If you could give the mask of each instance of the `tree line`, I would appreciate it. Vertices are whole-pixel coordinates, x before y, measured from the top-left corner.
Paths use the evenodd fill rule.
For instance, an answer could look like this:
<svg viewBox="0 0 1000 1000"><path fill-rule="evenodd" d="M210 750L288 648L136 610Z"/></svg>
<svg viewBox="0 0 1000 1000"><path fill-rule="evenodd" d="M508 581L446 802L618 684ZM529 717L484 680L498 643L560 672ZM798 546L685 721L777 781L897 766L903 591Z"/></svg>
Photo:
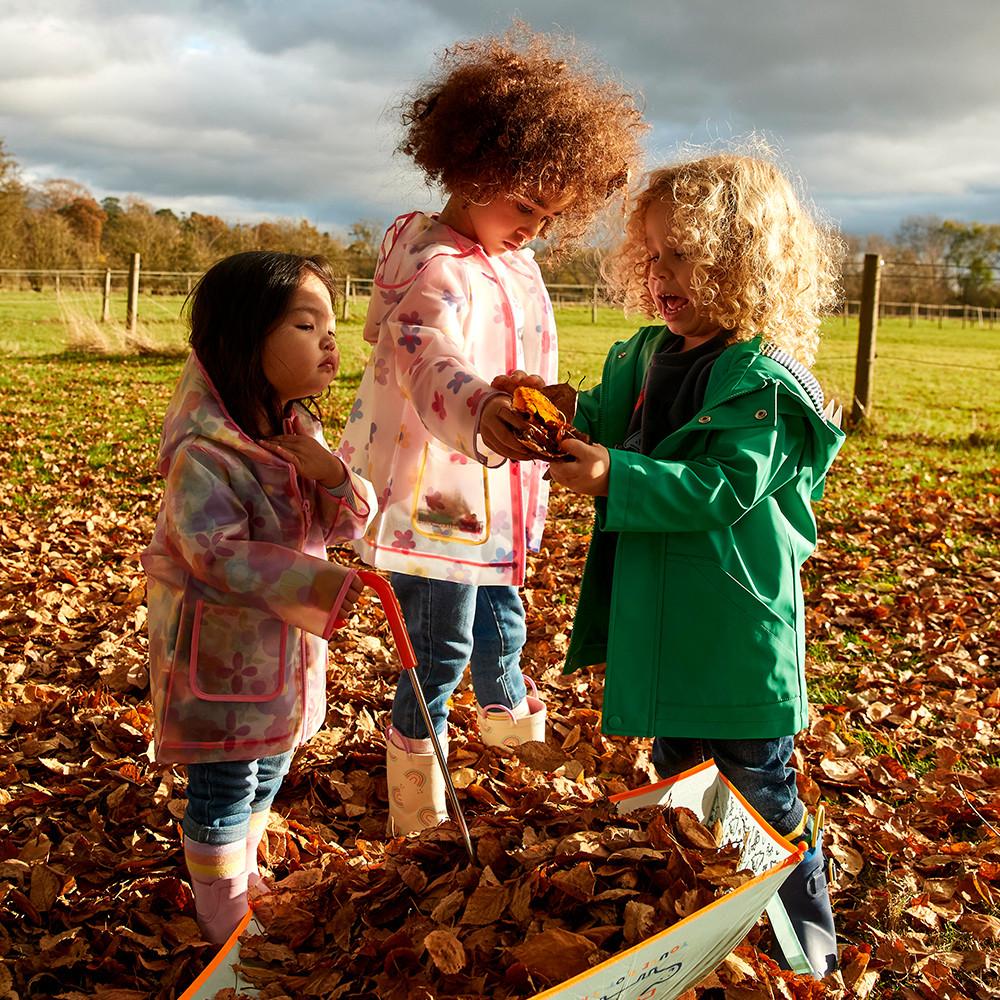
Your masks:
<svg viewBox="0 0 1000 1000"><path fill-rule="evenodd" d="M169 208L156 208L136 196L107 197L98 202L85 186L69 179L53 179L34 186L23 183L17 163L0 138L0 267L29 270L109 268L126 269L133 253L141 253L144 270L200 272L222 257L251 248L326 255L341 274L370 278L384 226L366 219L353 223L344 237L320 231L310 221L281 219L255 223L229 222L215 215L194 212L179 215ZM847 237L843 273L844 297L856 300L860 295L860 259L865 252L878 252L889 264L882 273L882 300L886 301L1000 306L1000 225L946 220L927 215L905 218L893 236ZM600 248L594 247L554 260L539 259L546 279L553 283L600 284Z"/></svg>

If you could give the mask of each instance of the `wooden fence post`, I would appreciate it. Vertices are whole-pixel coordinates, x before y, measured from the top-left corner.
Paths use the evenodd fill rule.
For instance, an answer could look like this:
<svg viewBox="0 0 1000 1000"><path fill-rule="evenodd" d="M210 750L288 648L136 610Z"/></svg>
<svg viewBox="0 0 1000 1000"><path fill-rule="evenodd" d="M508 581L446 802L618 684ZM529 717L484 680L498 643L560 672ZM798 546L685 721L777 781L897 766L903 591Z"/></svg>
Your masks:
<svg viewBox="0 0 1000 1000"><path fill-rule="evenodd" d="M102 303L101 323L109 322L110 316L111 278L111 269L105 269Z"/></svg>
<svg viewBox="0 0 1000 1000"><path fill-rule="evenodd" d="M140 254L137 252L132 254L129 269L126 325L128 333L136 335L140 266Z"/></svg>
<svg viewBox="0 0 1000 1000"><path fill-rule="evenodd" d="M350 316L351 275L346 275L345 280L344 295L342 305L342 312L341 317L342 321L348 321Z"/></svg>
<svg viewBox="0 0 1000 1000"><path fill-rule="evenodd" d="M868 420L871 414L873 373L876 354L876 336L879 312L879 292L881 259L879 255L869 253L864 256L859 324L859 332L854 391L851 420L853 426L857 426L863 421Z"/></svg>
<svg viewBox="0 0 1000 1000"><path fill-rule="evenodd" d="M591 305L592 323L596 324L597 320L598 298L598 285L594 284L592 288L592 301Z"/></svg>

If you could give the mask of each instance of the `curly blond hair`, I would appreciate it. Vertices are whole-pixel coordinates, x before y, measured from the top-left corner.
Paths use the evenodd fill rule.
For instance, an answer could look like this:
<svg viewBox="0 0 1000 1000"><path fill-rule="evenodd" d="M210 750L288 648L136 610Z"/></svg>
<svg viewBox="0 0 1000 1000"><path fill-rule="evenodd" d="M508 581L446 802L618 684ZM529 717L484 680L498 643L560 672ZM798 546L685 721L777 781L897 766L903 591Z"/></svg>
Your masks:
<svg viewBox="0 0 1000 1000"><path fill-rule="evenodd" d="M571 195L573 200L544 236L568 245L582 237L593 217L617 191L624 192L640 161L640 136L647 127L633 97L598 65L575 50L573 41L535 32L517 20L506 34L456 44L441 54L438 75L405 99L400 114L406 133L396 150L410 156L429 180L453 194L483 206L502 194Z"/></svg>
<svg viewBox="0 0 1000 1000"><path fill-rule="evenodd" d="M838 299L842 243L836 230L824 223L797 195L791 182L769 157L766 145L756 140L752 155L723 152L688 160L651 172L644 187L635 197L626 224L626 238L605 263L605 275L627 310L635 309L650 317L658 314L646 283L649 255L645 241L645 220L650 206L662 203L670 215L670 240L693 266L692 292L700 309L731 334L730 341L747 341L759 335L809 367L815 362L822 313Z"/></svg>

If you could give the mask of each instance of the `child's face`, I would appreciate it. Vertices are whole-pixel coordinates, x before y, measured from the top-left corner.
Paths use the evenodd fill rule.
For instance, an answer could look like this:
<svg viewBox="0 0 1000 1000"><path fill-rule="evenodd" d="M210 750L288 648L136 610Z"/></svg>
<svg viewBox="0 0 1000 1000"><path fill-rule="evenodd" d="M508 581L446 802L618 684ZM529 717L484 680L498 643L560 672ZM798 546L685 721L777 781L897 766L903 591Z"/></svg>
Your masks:
<svg viewBox="0 0 1000 1000"><path fill-rule="evenodd" d="M469 204L467 213L474 237L487 253L492 256L519 249L536 238L544 235L548 227L574 200L570 195L548 195L536 194L532 196L520 195L500 195L487 205Z"/></svg>
<svg viewBox="0 0 1000 1000"><path fill-rule="evenodd" d="M290 299L286 310L265 339L262 358L264 374L277 393L283 404L291 400L319 394L328 387L339 369L340 354L335 338L335 319L329 290L316 275L307 272Z"/></svg>
<svg viewBox="0 0 1000 1000"><path fill-rule="evenodd" d="M671 332L684 338L683 350L689 350L715 337L720 331L720 325L701 312L691 288L693 265L677 252L672 230L672 205L654 201L648 208L645 217L645 242L649 254L647 269L647 287L659 314Z"/></svg>

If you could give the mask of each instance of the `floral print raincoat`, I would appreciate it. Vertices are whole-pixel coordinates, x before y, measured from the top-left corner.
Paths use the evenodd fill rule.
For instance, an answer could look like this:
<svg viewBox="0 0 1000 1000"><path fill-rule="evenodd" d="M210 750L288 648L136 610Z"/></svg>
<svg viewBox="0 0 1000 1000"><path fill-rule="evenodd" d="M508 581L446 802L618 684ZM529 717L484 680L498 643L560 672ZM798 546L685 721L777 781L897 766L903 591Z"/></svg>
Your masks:
<svg viewBox="0 0 1000 1000"><path fill-rule="evenodd" d="M547 507L548 485L542 478L545 466L535 462L507 462L478 440L478 424L483 405L495 392L489 384L496 375L522 369L554 382L557 371L557 342L551 303L530 248L490 257L480 246L419 211L397 219L383 238L364 335L373 346L338 452L355 473L373 481L380 510L356 548L365 563L388 570L479 585L522 585L528 548L538 549Z"/></svg>
<svg viewBox="0 0 1000 1000"><path fill-rule="evenodd" d="M297 475L293 466L257 445L233 423L195 354L190 355L169 405L160 444L158 471L167 481L153 539L141 556L147 579L151 694L155 720L156 760L181 763L255 759L287 751L314 735L326 716L327 641L355 571L327 560L326 546L360 536L376 507L372 485L352 473L342 498ZM306 433L323 442L320 424L297 404L286 422L285 433Z"/></svg>

